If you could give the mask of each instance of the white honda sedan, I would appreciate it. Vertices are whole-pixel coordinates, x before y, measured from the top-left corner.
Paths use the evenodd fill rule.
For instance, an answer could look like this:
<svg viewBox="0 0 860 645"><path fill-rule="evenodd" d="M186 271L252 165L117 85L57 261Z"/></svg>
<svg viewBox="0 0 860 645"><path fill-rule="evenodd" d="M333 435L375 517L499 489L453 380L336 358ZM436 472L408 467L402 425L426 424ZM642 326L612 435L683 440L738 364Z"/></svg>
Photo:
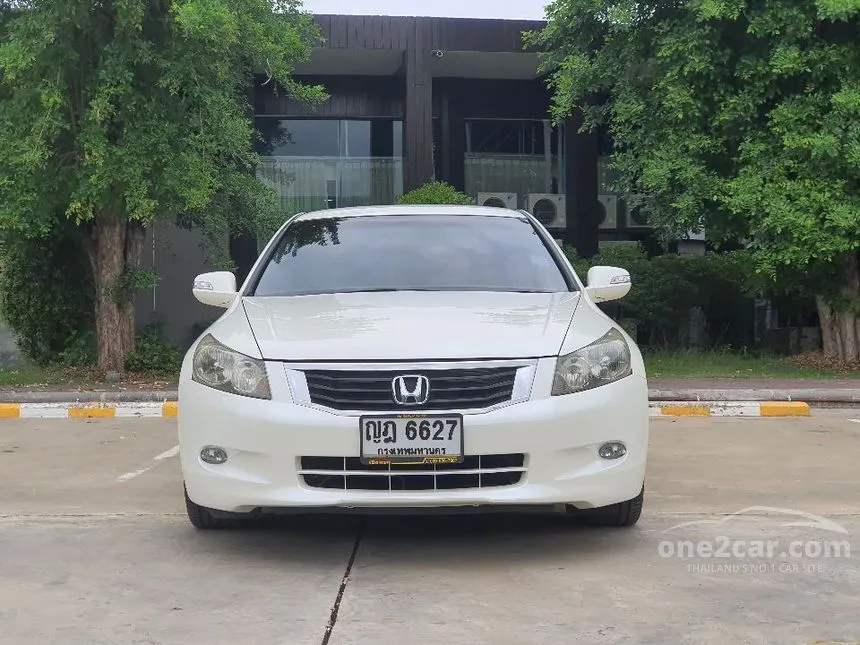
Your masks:
<svg viewBox="0 0 860 645"><path fill-rule="evenodd" d="M552 237L534 217L524 211L466 206L384 206L327 210L294 216L274 235L239 290L232 272L215 272L197 276L192 290L198 301L227 310L192 346L183 361L179 389L179 440L188 516L195 528L217 528L263 514L344 508L396 512L490 508L564 510L614 527L635 525L642 511L649 429L646 377L641 354L631 338L595 304L625 296L631 287L629 272L615 267L592 267L584 285Z"/></svg>

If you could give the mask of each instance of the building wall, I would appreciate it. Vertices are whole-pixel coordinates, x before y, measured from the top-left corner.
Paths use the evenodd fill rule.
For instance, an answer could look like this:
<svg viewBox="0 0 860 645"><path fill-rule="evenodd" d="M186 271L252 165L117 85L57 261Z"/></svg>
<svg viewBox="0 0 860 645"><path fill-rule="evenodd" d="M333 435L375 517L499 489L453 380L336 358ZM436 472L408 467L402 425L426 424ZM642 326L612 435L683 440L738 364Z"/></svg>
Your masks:
<svg viewBox="0 0 860 645"><path fill-rule="evenodd" d="M155 288L139 294L135 302L136 326L140 328L156 323L162 323L165 335L174 343L185 348L199 333L193 326L212 322L224 311L199 303L192 295L193 280L196 275L209 271L224 269L209 262L203 246L203 237L200 231L182 229L171 223L159 222L147 230L144 244L143 267L156 270L159 280ZM226 251L227 240L223 240Z"/></svg>
<svg viewBox="0 0 860 645"><path fill-rule="evenodd" d="M539 29L545 24L541 21L528 21L450 18L423 18L392 16L370 16L332 15L316 15L316 20L322 32L326 47L336 49L381 50L407 50L420 38L429 49L460 51L505 52L523 52L522 31Z"/></svg>
<svg viewBox="0 0 860 645"><path fill-rule="evenodd" d="M263 84L264 80L258 77L254 95L254 112L256 116L310 117L319 118L376 118L381 117L404 118L404 94L405 82L402 76L384 76L296 75L295 80L308 85L323 85L330 98L322 103L311 106L289 99L284 92Z"/></svg>

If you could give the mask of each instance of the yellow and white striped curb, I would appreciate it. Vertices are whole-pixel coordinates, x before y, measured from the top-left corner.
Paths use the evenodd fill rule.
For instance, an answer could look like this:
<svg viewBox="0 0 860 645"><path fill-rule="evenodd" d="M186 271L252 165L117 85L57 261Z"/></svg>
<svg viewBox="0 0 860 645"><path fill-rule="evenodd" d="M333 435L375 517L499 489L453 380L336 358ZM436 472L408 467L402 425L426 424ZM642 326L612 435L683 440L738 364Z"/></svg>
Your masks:
<svg viewBox="0 0 860 645"><path fill-rule="evenodd" d="M77 419L88 418L116 418L151 417L173 418L177 416L178 410L178 403L174 401L165 402L109 403L0 403L0 419L67 418Z"/></svg>
<svg viewBox="0 0 860 645"><path fill-rule="evenodd" d="M810 406L807 402L787 401L762 401L718 402L690 401L668 402L650 402L649 411L651 417L804 417L810 416Z"/></svg>
<svg viewBox="0 0 860 645"><path fill-rule="evenodd" d="M0 419L70 418L75 419L98 418L175 418L178 414L178 401L160 402L118 403L0 403ZM737 402L721 402L662 401L649 403L649 413L651 417L802 417L811 416L809 403L795 401Z"/></svg>

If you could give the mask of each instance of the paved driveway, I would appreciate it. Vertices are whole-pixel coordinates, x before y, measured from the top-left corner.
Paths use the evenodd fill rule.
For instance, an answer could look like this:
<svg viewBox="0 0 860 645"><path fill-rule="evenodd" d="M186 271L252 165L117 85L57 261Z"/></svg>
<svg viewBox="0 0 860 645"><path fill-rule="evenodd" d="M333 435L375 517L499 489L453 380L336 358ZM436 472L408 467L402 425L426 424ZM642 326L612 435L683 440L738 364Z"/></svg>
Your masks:
<svg viewBox="0 0 860 645"><path fill-rule="evenodd" d="M652 423L652 451L645 515L633 530L586 529L544 516L423 517L307 517L241 532L195 533L184 517L173 421L156 419L0 421L0 645L240 644L425 645L647 643L656 645L754 643L795 644L860 642L860 454L860 411L827 411L805 419L655 419Z"/></svg>

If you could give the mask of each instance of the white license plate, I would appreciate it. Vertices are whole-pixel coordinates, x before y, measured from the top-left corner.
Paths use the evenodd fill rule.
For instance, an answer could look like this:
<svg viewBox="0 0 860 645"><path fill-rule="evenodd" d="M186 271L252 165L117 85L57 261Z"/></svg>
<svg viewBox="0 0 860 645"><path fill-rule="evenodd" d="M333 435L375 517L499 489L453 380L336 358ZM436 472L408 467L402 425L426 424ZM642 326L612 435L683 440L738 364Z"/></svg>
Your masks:
<svg viewBox="0 0 860 645"><path fill-rule="evenodd" d="M366 464L459 463L463 461L463 420L461 415L439 415L405 414L382 416L362 416L359 420L360 429L361 461Z"/></svg>

